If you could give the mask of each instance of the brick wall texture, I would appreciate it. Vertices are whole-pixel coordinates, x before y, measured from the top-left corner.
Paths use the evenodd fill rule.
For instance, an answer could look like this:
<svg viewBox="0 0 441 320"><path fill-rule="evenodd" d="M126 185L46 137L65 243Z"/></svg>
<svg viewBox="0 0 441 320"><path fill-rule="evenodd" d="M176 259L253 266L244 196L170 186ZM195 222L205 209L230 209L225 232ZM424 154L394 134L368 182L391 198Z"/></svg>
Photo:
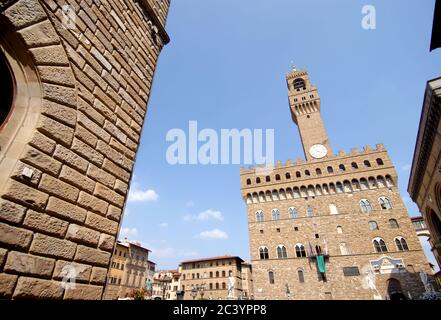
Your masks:
<svg viewBox="0 0 441 320"><path fill-rule="evenodd" d="M159 53L167 40L159 30L164 28L170 0L20 0L11 2L0 14L1 22L8 28L3 31L15 37L26 49L32 61L30 67L39 77L39 87L34 89L40 98L38 120L30 138L14 160L15 164L5 186L1 186L0 213L0 298L101 299L112 252L118 232L141 132ZM76 287L66 285L63 280L73 275ZM32 177L23 176L24 168L32 170Z"/></svg>

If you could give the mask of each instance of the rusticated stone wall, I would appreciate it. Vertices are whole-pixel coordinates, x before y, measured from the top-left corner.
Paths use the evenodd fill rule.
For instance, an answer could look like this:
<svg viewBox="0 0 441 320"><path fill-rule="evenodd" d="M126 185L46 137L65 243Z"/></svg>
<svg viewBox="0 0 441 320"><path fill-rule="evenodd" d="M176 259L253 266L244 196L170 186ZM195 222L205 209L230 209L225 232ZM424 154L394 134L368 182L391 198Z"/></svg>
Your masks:
<svg viewBox="0 0 441 320"><path fill-rule="evenodd" d="M118 232L147 106L158 56L162 48L169 40L164 28L170 0L19 0L15 1L2 1L0 7L1 45L16 81L14 103L11 116L0 132L0 298L102 299L109 265Z"/></svg>

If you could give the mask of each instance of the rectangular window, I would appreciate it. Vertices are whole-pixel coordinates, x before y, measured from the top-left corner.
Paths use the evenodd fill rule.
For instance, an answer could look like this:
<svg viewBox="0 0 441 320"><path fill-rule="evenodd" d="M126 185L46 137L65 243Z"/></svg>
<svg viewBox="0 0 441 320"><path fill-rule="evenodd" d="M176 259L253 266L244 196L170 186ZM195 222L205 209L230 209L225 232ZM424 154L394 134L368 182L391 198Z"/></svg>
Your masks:
<svg viewBox="0 0 441 320"><path fill-rule="evenodd" d="M357 267L343 267L343 272L344 276L358 276L360 275L359 268Z"/></svg>

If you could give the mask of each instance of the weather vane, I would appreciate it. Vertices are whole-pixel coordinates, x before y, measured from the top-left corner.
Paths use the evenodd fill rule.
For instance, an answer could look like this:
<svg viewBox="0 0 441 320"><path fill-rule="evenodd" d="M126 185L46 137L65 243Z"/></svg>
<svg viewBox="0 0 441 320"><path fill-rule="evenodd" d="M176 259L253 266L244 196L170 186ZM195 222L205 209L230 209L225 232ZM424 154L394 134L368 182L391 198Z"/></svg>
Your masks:
<svg viewBox="0 0 441 320"><path fill-rule="evenodd" d="M291 61L291 67L292 71L297 71L297 69L294 63L294 61Z"/></svg>

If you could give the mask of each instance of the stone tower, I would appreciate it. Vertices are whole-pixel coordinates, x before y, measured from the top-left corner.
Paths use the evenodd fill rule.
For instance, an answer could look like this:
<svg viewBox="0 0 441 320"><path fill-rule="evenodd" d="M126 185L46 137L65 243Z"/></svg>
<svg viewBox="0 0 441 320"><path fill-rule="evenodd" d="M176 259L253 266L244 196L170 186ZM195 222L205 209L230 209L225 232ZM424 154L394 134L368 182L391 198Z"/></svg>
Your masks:
<svg viewBox="0 0 441 320"><path fill-rule="evenodd" d="M365 147L361 150L352 149L350 153L340 151L334 155L320 116L320 100L316 88L310 85L307 71L293 70L287 77L289 98L293 119L298 125L307 161L279 163L273 168L255 168L241 169L241 191L247 207L251 257L253 269L254 295L256 299L360 299L415 298L434 285L431 271L398 189L397 173L383 144L377 144L376 148Z"/></svg>
<svg viewBox="0 0 441 320"><path fill-rule="evenodd" d="M141 132L159 53L169 39L164 28L170 0L1 0L0 5L0 78L2 83L0 127L0 298L102 299L111 256L115 245Z"/></svg>

